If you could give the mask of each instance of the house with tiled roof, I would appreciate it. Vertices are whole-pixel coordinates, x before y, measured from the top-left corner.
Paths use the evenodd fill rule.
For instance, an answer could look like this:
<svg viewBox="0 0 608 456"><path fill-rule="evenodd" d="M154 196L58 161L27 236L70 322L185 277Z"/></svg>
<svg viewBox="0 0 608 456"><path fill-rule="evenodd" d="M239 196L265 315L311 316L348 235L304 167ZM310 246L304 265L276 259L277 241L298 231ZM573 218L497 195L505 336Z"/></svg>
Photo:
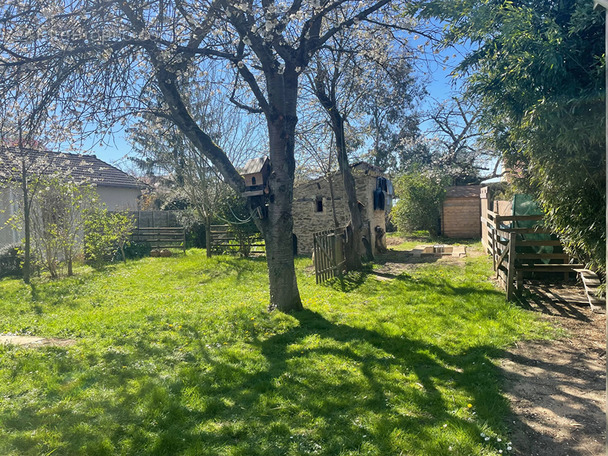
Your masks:
<svg viewBox="0 0 608 456"><path fill-rule="evenodd" d="M22 198L20 194L22 165L26 167L28 174L39 176L52 176L57 175L87 185L91 185L95 188L100 200L111 210L137 210L139 199L143 185L136 179L117 168L99 159L94 155L75 154L31 149L20 149L9 147L0 148L0 247L21 241L22 235L19 231L11 229L6 223L18 210Z"/></svg>

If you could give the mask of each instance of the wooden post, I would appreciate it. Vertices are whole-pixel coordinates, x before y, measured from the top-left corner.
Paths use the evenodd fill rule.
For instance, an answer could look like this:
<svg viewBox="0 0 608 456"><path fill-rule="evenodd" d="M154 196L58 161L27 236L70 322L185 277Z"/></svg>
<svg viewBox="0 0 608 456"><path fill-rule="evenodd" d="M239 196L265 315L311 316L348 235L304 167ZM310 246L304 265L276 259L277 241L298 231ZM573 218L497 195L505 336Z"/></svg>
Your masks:
<svg viewBox="0 0 608 456"><path fill-rule="evenodd" d="M315 281L318 286L319 282L319 254L317 250L317 237L314 233L312 236L312 261L315 266Z"/></svg>
<svg viewBox="0 0 608 456"><path fill-rule="evenodd" d="M495 214L494 221L494 227L492 239L492 248L494 268L496 270L501 265L497 264L498 257L500 254L498 251L498 244L499 246L498 237L498 230L500 227L501 217Z"/></svg>
<svg viewBox="0 0 608 456"><path fill-rule="evenodd" d="M516 285L517 293L520 297L521 296L523 289L523 271L517 271L516 274Z"/></svg>
<svg viewBox="0 0 608 456"><path fill-rule="evenodd" d="M343 247L343 238L339 235L339 231L336 229L334 240L334 260L336 271L336 275L341 278L342 276Z"/></svg>
<svg viewBox="0 0 608 456"><path fill-rule="evenodd" d="M516 252L515 248L516 244L516 233L512 232L509 235L509 240L507 248L509 249L508 256L507 282L506 290L507 294L507 300L510 300L513 296L514 287L515 261L515 256Z"/></svg>

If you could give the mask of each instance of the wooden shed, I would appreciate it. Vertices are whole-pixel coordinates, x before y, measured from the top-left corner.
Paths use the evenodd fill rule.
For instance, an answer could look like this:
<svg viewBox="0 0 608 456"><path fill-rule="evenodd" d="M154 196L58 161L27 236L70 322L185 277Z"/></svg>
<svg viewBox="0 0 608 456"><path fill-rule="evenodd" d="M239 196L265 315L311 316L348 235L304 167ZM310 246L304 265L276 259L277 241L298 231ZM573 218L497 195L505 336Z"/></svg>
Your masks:
<svg viewBox="0 0 608 456"><path fill-rule="evenodd" d="M449 187L443 204L441 218L441 231L444 236L450 238L479 238L481 235L481 203L480 194L481 186L477 185L472 185L468 186L459 186Z"/></svg>

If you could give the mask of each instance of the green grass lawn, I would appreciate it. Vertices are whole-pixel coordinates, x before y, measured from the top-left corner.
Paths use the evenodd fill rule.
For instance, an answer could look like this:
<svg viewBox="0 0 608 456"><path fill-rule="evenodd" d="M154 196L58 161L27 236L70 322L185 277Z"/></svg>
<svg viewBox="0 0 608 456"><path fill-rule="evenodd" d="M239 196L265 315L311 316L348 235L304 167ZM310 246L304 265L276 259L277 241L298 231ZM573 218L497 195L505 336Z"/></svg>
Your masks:
<svg viewBox="0 0 608 456"><path fill-rule="evenodd" d="M552 330L512 304L488 282L492 263L484 257L468 258L465 266L429 262L390 281L378 281L371 270L328 285L315 285L309 259L297 259L300 289L306 310L293 316L267 310L267 279L264 261L221 257L206 259L204 251L192 250L173 258L149 258L113 266L101 273L82 268L76 277L52 282L38 279L31 288L14 279L0 280L0 332L77 339L75 346L59 348L0 347L0 455L493 455L506 450L508 405L501 392L497 362L506 346L523 338L552 336Z"/></svg>

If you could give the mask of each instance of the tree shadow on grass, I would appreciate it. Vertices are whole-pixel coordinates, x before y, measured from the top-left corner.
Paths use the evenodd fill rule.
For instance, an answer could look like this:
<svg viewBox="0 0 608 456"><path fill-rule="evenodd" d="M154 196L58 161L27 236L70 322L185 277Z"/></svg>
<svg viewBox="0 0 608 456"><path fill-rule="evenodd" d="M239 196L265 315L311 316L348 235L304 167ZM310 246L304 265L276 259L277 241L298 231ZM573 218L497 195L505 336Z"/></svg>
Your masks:
<svg viewBox="0 0 608 456"><path fill-rule="evenodd" d="M499 371L491 361L508 355L492 346L480 346L452 354L435 344L334 322L316 312L305 310L294 315L298 323L281 334L225 344L217 340L211 343L195 327L186 325L180 330L181 339L171 339L171 331L148 338L129 335L100 352L53 348L45 349L47 369L58 373L58 381L45 386L17 408L0 408L1 449L7 453L39 454L56 450L58 454L221 454L232 453L255 455L316 454L447 454L451 442L458 454L479 454L480 433L492 429L498 430L509 407L500 390ZM462 402L471 400L475 416ZM467 437L456 442L449 440L464 433ZM28 392L16 392L15 400ZM183 341L190 341L186 350Z"/></svg>
<svg viewBox="0 0 608 456"><path fill-rule="evenodd" d="M592 320L580 310L583 308L587 308L589 304L582 288L578 289L574 286L555 285L539 282L526 283L524 291L520 296L516 296L515 301L522 307L528 310L559 317L577 320L588 323Z"/></svg>
<svg viewBox="0 0 608 456"><path fill-rule="evenodd" d="M507 408L494 380L495 368L487 359L499 353L491 347L479 347L459 355L449 354L436 345L401 337L387 336L371 330L331 322L317 312L304 311L295 315L299 324L287 331L256 342L244 351L222 343L206 344L194 328L184 327L194 344L183 359L175 359L177 346L135 339L91 359L88 373L81 372L86 363L80 362L73 366L58 357L53 368L62 373L60 384L46 390L38 404L21 408L18 415L2 413L2 427L21 437L10 439L11 446L23 454L36 454L42 443L33 436L44 428L53 429L60 454L115 454L122 445L126 452L138 448L138 454L219 454L230 451L259 455L356 453L361 450L378 454L395 454L413 449L411 441L425 448L426 454L442 454L448 447L436 434L444 423L473 437L479 436L481 422L496 423L496 412ZM470 420L453 412L457 405L449 398L453 388L471 397L479 418ZM474 454L476 450L463 440L463 454ZM175 370L173 376L165 371L172 363Z"/></svg>
<svg viewBox="0 0 608 456"><path fill-rule="evenodd" d="M356 290L362 286L370 276L383 277L389 280L399 278L409 267L414 268L418 265L436 262L438 258L432 257L426 257L415 258L409 253L397 251L391 251L387 254L377 256L373 263L364 264L360 271L348 271L337 277L326 282L326 285L343 292L351 292Z"/></svg>

